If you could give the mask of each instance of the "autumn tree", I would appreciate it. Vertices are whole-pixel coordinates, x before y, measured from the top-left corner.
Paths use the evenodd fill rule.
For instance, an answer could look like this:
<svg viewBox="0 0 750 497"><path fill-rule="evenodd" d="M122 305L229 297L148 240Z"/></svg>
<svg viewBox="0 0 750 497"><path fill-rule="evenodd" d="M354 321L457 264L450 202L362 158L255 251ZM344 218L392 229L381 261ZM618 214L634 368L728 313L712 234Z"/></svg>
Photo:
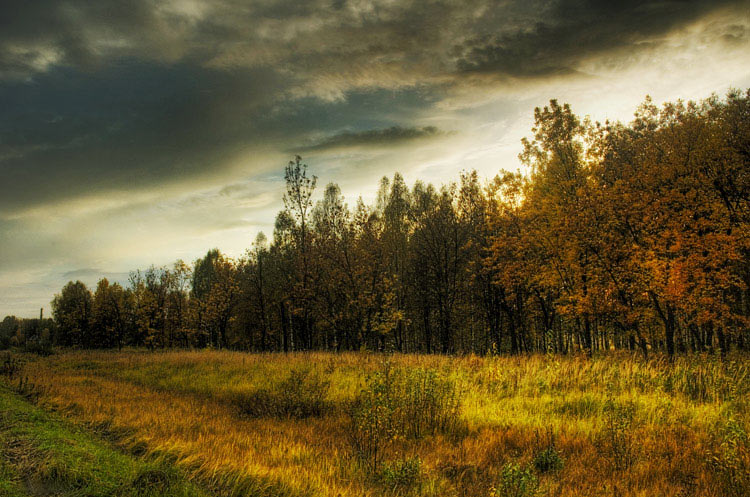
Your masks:
<svg viewBox="0 0 750 497"><path fill-rule="evenodd" d="M54 318L59 330L58 343L67 346L97 347L102 345L92 340L91 330L93 299L91 293L84 283L77 281L66 284L58 295L56 294L51 304Z"/></svg>
<svg viewBox="0 0 750 497"><path fill-rule="evenodd" d="M312 197L317 181L316 176L307 176L307 165L302 163L300 156L296 156L294 160L289 162L285 170L286 191L283 198L287 218L292 221L290 228L292 236L295 260L296 277L292 312L302 347L310 349L313 344L311 307L312 295L311 282L312 278L311 267L311 244L310 215L313 204Z"/></svg>
<svg viewBox="0 0 750 497"><path fill-rule="evenodd" d="M126 318L127 296L122 286L117 283L110 284L106 278L102 278L98 283L93 297L92 314L92 338L101 346L122 348L125 340L127 323Z"/></svg>

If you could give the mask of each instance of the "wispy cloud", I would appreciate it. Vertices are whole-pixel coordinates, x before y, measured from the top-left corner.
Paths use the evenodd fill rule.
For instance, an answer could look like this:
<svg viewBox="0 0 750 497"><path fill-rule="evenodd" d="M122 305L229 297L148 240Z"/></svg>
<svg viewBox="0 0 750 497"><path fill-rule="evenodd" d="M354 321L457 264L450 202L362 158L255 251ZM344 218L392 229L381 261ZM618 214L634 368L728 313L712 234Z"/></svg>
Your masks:
<svg viewBox="0 0 750 497"><path fill-rule="evenodd" d="M426 138L437 137L445 133L434 126L418 127L409 127L393 126L388 128L367 130L356 132L343 132L325 138L314 144L295 149L299 152L330 150L354 147L372 147L389 146Z"/></svg>

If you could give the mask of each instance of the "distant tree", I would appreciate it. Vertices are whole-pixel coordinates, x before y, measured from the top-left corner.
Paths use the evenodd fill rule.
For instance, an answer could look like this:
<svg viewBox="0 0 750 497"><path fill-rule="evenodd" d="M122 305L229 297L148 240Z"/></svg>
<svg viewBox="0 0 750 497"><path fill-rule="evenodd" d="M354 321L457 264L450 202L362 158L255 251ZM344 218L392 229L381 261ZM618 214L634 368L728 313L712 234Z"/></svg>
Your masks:
<svg viewBox="0 0 750 497"><path fill-rule="evenodd" d="M171 271L167 271L167 298L166 305L167 309L165 315L167 334L167 342L169 346L179 345L184 347L188 346L188 341L190 333L189 328L189 293L192 281L192 272L190 267L182 260L178 260L173 265Z"/></svg>
<svg viewBox="0 0 750 497"><path fill-rule="evenodd" d="M70 346L95 347L101 346L94 341L92 333L92 321L93 297L85 284L80 281L70 282L64 286L60 294L56 294L51 304L55 321L59 332L58 341L61 345Z"/></svg>
<svg viewBox="0 0 750 497"><path fill-rule="evenodd" d="M289 162L285 170L286 192L283 198L287 219L292 221L291 230L295 259L296 278L292 304L292 312L299 338L298 343L304 348L312 348L313 343L311 305L313 296L311 290L311 249L310 216L313 204L312 197L317 181L316 177L307 175L307 165L302 163L300 156L296 156L294 160Z"/></svg>
<svg viewBox="0 0 750 497"><path fill-rule="evenodd" d="M233 261L227 258L216 249L208 251L204 258L196 261L193 273L193 286L192 296L195 313L194 318L194 325L198 333L204 337L199 339L199 343L204 339L214 347L226 347L228 343L228 333L233 316L234 305L238 296L237 276Z"/></svg>
<svg viewBox="0 0 750 497"><path fill-rule="evenodd" d="M13 340L17 335L20 328L20 320L14 316L6 316L0 324L0 349L4 350L9 348Z"/></svg>
<svg viewBox="0 0 750 497"><path fill-rule="evenodd" d="M455 203L457 192L454 184L443 188L438 193L431 186L424 188L418 184L414 190L416 228L414 232L412 246L415 256L415 265L423 274L419 279L423 286L422 291L434 306L437 318L440 353L454 352L454 330L455 324L454 315L466 275L468 231L459 221Z"/></svg>
<svg viewBox="0 0 750 497"><path fill-rule="evenodd" d="M122 347L125 339L127 322L126 317L126 293L118 283L110 284L106 278L102 278L98 283L93 297L92 314L92 338L99 347Z"/></svg>

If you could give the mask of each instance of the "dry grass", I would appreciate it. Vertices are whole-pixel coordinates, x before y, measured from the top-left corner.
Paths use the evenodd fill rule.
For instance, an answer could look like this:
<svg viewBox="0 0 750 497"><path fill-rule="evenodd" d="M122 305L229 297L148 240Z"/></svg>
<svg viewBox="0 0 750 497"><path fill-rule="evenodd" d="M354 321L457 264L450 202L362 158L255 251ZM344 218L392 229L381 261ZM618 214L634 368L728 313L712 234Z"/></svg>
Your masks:
<svg viewBox="0 0 750 497"><path fill-rule="evenodd" d="M361 496L391 494L489 496L511 464L532 469L535 456L548 447L542 442L548 432L554 437L555 449L564 462L562 469L537 474L540 492L545 495L700 496L743 495L750 476L749 364L744 356L723 363L711 357L682 358L675 365L620 356L593 359L538 356L515 358L392 356L391 367L432 369L456 384L461 396L462 432L431 435L417 440L396 438L386 447L384 473L373 472L354 457L348 434L347 410L372 373L383 369L383 357L372 354L249 354L219 351L173 352L69 352L32 360L25 369L35 384L45 385L44 401L74 420L87 424L135 454L148 454L173 464L218 495L288 495ZM308 416L248 416L236 399L264 399L286 386L291 373L301 371L325 381L325 409ZM406 467L409 475L397 474Z"/></svg>

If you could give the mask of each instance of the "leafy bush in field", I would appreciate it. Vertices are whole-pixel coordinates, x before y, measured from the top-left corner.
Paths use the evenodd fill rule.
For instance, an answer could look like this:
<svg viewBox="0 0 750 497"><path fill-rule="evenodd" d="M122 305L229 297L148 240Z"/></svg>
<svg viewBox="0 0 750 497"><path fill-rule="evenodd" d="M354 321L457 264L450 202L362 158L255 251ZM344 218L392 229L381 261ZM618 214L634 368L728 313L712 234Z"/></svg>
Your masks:
<svg viewBox="0 0 750 497"><path fill-rule="evenodd" d="M349 439L358 458L373 469L377 468L381 462L383 449L397 436L392 421L394 410L386 393L387 387L379 383L371 385L354 403L350 409Z"/></svg>
<svg viewBox="0 0 750 497"><path fill-rule="evenodd" d="M750 485L750 438L742 426L731 417L726 423L719 427L715 436L720 440L718 447L709 456L709 463L714 476L722 491L722 495L733 497L746 496Z"/></svg>
<svg viewBox="0 0 750 497"><path fill-rule="evenodd" d="M433 370L415 369L393 369L387 364L382 370L370 376L365 387L350 408L350 438L355 451L359 457L374 469L382 461L381 453L389 443L398 438L414 440L439 433L447 434L460 432L463 426L459 418L460 406L460 395L454 383Z"/></svg>
<svg viewBox="0 0 750 497"><path fill-rule="evenodd" d="M610 398L605 402L604 409L605 423L602 435L604 449L609 458L614 470L626 470L632 467L636 458L636 447L633 432L633 425L636 409L635 403L629 402L620 403Z"/></svg>
<svg viewBox="0 0 750 497"><path fill-rule="evenodd" d="M416 486L419 482L421 471L421 460L417 457L407 458L383 464L378 476L381 484L386 487L394 491L401 489L407 489Z"/></svg>
<svg viewBox="0 0 750 497"><path fill-rule="evenodd" d="M515 463L507 463L501 470L500 477L497 484L492 490L491 497L532 497L538 494L540 485L538 479L530 467L526 466L522 467Z"/></svg>
<svg viewBox="0 0 750 497"><path fill-rule="evenodd" d="M317 373L309 369L292 370L288 377L276 385L270 388L264 388L249 394L236 395L233 399L233 403L238 406L244 414L255 417L304 418L324 414L330 407L327 398L330 384Z"/></svg>
<svg viewBox="0 0 750 497"><path fill-rule="evenodd" d="M48 338L42 337L27 340L23 346L23 351L28 353L32 353L40 356L47 357L53 353L53 348L52 341Z"/></svg>
<svg viewBox="0 0 750 497"><path fill-rule="evenodd" d="M6 353L0 361L0 375L5 376L9 380L11 380L17 375L21 372L22 367L22 363L20 359L16 358L10 353Z"/></svg>
<svg viewBox="0 0 750 497"><path fill-rule="evenodd" d="M533 462L534 467L541 473L555 472L561 470L564 465L564 460L555 446L555 440L553 431L548 428L546 435L546 441L543 443L539 443L539 436L537 433L537 443L538 449L534 457Z"/></svg>

